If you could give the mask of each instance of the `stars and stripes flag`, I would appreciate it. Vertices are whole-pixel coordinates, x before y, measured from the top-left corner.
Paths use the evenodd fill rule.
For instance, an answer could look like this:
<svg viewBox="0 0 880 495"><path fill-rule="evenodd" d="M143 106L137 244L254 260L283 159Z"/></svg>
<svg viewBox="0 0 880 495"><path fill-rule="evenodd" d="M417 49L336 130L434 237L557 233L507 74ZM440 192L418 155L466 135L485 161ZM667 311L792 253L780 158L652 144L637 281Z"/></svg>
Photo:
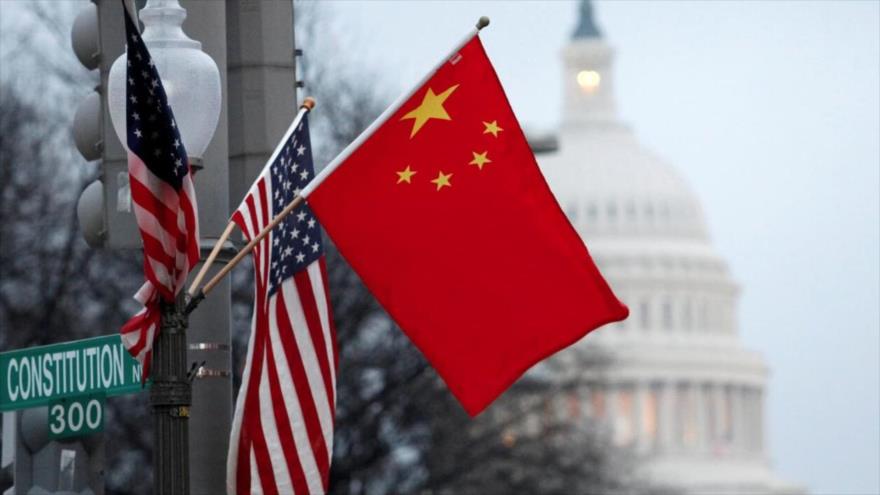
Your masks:
<svg viewBox="0 0 880 495"><path fill-rule="evenodd" d="M147 48L130 16L125 12L127 63L126 121L129 175L133 208L144 246L144 270L146 281L135 297L145 307L121 328L122 341L127 349L143 366L143 379L148 378L154 340L158 335L160 320L159 300L172 302L185 283L187 275L199 259L199 239L196 200L188 158L159 74Z"/></svg>
<svg viewBox="0 0 880 495"><path fill-rule="evenodd" d="M333 423L335 408L337 356L327 288L327 277L320 227L309 208L303 205L289 215L255 246L253 253L255 280L255 306L245 367L235 409L227 468L228 493L326 493L332 451ZM249 240L257 236L302 190L314 174L310 145L307 113L303 110L254 184L232 218Z"/></svg>

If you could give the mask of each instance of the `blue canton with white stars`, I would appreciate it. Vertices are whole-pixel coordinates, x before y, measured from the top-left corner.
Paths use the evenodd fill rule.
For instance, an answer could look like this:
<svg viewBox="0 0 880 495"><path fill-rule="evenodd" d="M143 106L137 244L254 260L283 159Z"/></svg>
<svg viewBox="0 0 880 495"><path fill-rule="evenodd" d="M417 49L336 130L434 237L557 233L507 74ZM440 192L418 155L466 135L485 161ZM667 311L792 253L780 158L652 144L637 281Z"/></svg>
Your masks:
<svg viewBox="0 0 880 495"><path fill-rule="evenodd" d="M322 256L323 252L322 236L320 226L310 208L304 203L286 217L271 233L271 258L269 292L270 297L284 281L307 267ZM308 116L306 113L270 167L272 198L272 218L279 214L309 182L314 175L308 125Z"/></svg>
<svg viewBox="0 0 880 495"><path fill-rule="evenodd" d="M167 96L154 63L139 33L130 16L126 14L125 18L127 49L127 89L126 96L127 140L128 148L141 159L152 173L179 191L182 186L183 179L189 171L188 157L180 136Z"/></svg>

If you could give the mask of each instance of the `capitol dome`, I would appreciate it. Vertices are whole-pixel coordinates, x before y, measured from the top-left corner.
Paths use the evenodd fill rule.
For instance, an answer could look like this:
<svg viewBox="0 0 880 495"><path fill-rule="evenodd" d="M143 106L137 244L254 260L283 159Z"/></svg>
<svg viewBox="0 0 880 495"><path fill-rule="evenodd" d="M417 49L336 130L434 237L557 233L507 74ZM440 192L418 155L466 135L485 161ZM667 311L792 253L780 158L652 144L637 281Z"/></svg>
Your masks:
<svg viewBox="0 0 880 495"><path fill-rule="evenodd" d="M778 479L772 471L765 444L764 403L768 369L761 355L744 348L738 337L737 306L740 289L729 273L728 265L711 244L700 202L682 176L672 166L641 146L630 128L619 120L614 99L614 53L594 23L590 2L582 2L575 35L563 51L564 108L561 128L550 151L535 145L540 167L558 200L618 297L628 305L632 315L625 321L603 327L554 359L571 365L555 368L578 374L584 385L565 400L581 404L573 410L589 421L606 425L616 444L633 450L643 461L644 475L654 482L689 493L797 493L801 490ZM609 365L599 371L577 367L579 354L597 349L610 357Z"/></svg>

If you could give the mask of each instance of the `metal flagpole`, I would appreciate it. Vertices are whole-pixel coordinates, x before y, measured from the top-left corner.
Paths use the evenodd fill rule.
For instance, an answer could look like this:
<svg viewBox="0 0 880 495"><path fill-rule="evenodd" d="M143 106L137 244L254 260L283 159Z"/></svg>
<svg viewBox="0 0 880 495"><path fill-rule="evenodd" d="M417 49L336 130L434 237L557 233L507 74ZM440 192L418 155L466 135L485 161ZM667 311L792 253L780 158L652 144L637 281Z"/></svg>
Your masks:
<svg viewBox="0 0 880 495"><path fill-rule="evenodd" d="M189 494L189 414L192 393L186 365L186 339L187 319L181 310L182 296L174 304L161 302L161 327L160 334L154 345L152 369L152 385L150 391L150 400L154 421L154 442L153 459L154 481L153 493L162 494Z"/></svg>

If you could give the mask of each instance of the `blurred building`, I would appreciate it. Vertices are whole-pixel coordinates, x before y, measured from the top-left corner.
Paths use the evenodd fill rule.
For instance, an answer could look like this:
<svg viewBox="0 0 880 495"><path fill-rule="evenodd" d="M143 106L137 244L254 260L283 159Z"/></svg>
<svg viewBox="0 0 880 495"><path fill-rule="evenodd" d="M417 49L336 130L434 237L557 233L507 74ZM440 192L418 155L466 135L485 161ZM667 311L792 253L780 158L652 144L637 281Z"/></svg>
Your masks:
<svg viewBox="0 0 880 495"><path fill-rule="evenodd" d="M564 49L564 115L558 137L531 139L536 151L551 150L539 155L540 164L557 198L614 289L632 310L629 320L600 329L557 359L564 361L596 347L606 350L612 363L601 372L581 371L588 385L569 395L564 412L606 425L618 445L632 448L644 462L644 472L650 480L691 493L790 493L799 490L777 478L771 469L765 444L764 406L768 369L760 354L744 349L738 337L737 306L740 291L725 262L711 245L700 203L677 171L640 145L630 128L618 119L614 96L614 53L594 23L590 3L581 4L579 23L570 42Z"/></svg>

